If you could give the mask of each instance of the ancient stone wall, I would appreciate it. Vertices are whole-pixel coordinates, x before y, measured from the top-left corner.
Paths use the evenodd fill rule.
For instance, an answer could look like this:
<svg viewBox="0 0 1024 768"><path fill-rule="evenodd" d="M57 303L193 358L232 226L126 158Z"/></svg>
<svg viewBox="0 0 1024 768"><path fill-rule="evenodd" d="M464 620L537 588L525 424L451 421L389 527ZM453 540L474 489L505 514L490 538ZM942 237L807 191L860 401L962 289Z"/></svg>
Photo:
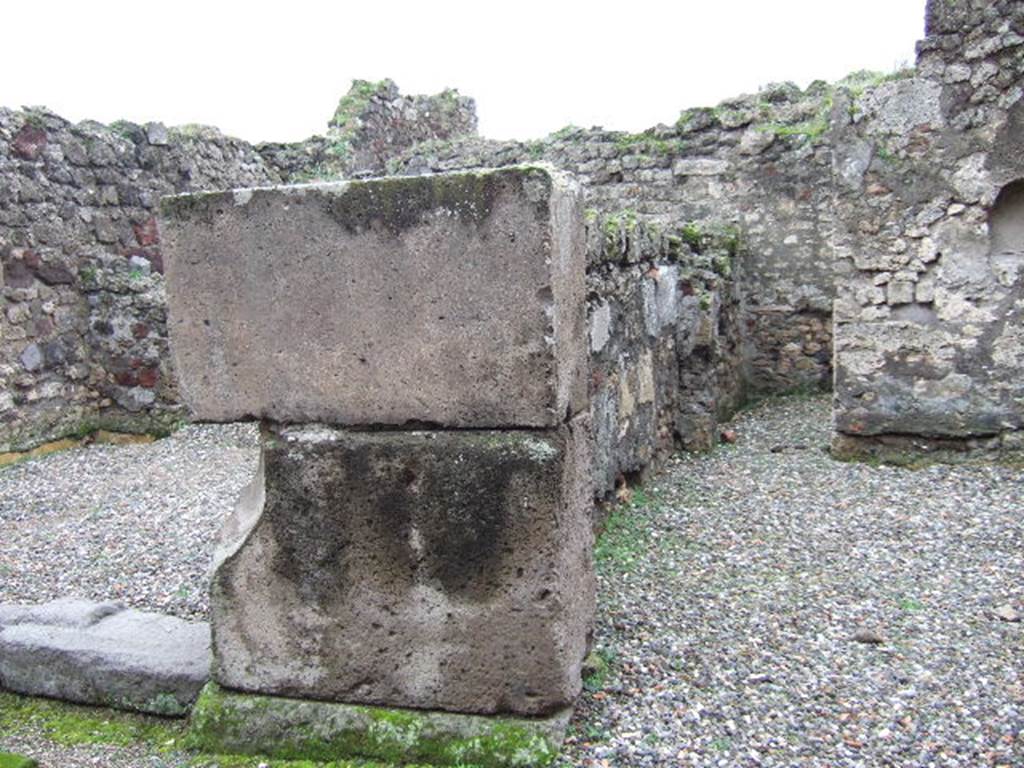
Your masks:
<svg viewBox="0 0 1024 768"><path fill-rule="evenodd" d="M165 129L162 125L73 125L50 113L3 112L2 171L10 181L0 207L4 297L2 363L2 450L23 449L53 438L101 427L131 431L164 430L186 417L168 349L161 246L152 210L161 195L194 190L272 184L294 176L296 169L279 161L281 147L252 147L206 128ZM715 441L717 419L738 407L744 378L738 266L740 241L734 231L653 225L632 212L601 216L592 210L588 217L588 271L594 375L590 383L599 456L596 483L603 495L623 478L638 473L676 446L707 448ZM393 101L372 97L370 111L386 109ZM328 138L313 138L306 148L328 143Z"/></svg>
<svg viewBox="0 0 1024 768"><path fill-rule="evenodd" d="M3 288L0 341L0 451L98 427L163 429L183 416L167 352L159 238L152 215L155 199L166 193L383 173L409 174L547 161L582 180L588 211L588 268L594 422L597 426L599 487L640 470L673 444L702 448L713 442L715 420L735 409L745 395L830 385L832 377L834 299L838 447L908 441L908 435L965 448L1011 441L1021 432L1020 284L1022 183L1022 11L1018 2L932 0L916 69L881 77L860 73L837 84L779 85L705 109L687 110L675 124L635 134L569 127L537 142L498 142L476 138L473 102L451 91L432 97L402 97L392 82L356 83L339 105L326 135L298 143L251 146L204 128L165 129L161 124L73 125L46 111L0 111L0 256Z"/></svg>
<svg viewBox="0 0 1024 768"><path fill-rule="evenodd" d="M836 449L848 453L1019 447L1024 419L1024 195L1024 6L1011 0L959 2L933 0L928 7L927 38L918 45L918 69L903 78L843 93L836 100L834 116L836 235L838 297L836 305Z"/></svg>
<svg viewBox="0 0 1024 768"><path fill-rule="evenodd" d="M595 485L600 496L609 493L617 483L641 473L677 447L705 451L717 442L717 422L731 415L741 404L744 392L737 240L727 235L698 234L684 228L662 228L626 215L599 216L592 213L587 220L587 242L591 368L590 403L595 443Z"/></svg>
<svg viewBox="0 0 1024 768"><path fill-rule="evenodd" d="M265 143L256 147L268 164L276 170L285 182L301 182L316 178L373 176L385 174L387 160L419 143L426 141L438 141L476 134L477 120L474 101L450 88L437 95L402 95L394 81L387 79L377 82L356 80L349 91L341 100L329 123L326 137L316 136L299 143Z"/></svg>
<svg viewBox="0 0 1024 768"><path fill-rule="evenodd" d="M357 81L341 102L326 135L297 144L254 146L204 126L168 128L159 123L73 124L46 110L0 111L0 452L27 448L63 435L84 433L96 428L162 432L185 417L168 353L160 244L153 211L161 196L191 191L265 185L319 175L327 168L352 173L377 169L379 157L423 138L445 137L475 130L473 102L450 90L436 96L401 96L391 81L372 84Z"/></svg>
<svg viewBox="0 0 1024 768"><path fill-rule="evenodd" d="M201 126L169 130L159 123L102 125L87 122L75 125L45 110L0 111L0 340L0 451L24 448L55 437L101 427L159 431L183 416L167 353L161 251L153 210L162 195L186 190L273 183L280 178L250 145Z"/></svg>

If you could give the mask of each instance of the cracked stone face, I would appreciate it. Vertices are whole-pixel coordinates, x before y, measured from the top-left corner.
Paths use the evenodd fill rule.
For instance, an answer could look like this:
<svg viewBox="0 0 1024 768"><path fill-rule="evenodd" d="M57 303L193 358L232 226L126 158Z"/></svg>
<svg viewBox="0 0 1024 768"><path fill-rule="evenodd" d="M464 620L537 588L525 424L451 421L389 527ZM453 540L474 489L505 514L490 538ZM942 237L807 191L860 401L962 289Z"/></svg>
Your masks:
<svg viewBox="0 0 1024 768"><path fill-rule="evenodd" d="M580 669L592 620L594 585L591 561L589 443L584 416L554 431L485 431L361 432L317 426L287 427L265 433L260 472L225 529L211 592L215 680L230 689L303 698L476 713L546 714L571 703L581 689Z"/></svg>

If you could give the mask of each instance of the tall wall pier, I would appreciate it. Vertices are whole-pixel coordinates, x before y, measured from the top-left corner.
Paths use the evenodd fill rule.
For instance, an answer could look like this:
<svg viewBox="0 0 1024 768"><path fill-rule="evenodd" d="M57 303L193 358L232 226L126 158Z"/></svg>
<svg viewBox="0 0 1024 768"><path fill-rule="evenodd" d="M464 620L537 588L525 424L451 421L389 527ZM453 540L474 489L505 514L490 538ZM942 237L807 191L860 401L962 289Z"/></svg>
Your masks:
<svg viewBox="0 0 1024 768"><path fill-rule="evenodd" d="M955 454L1024 448L1024 70L1024 7L1019 2L959 3L932 1L928 7L927 38L918 45L918 68L912 76L838 99L834 111L837 227L835 241L837 261L835 450L846 455Z"/></svg>
<svg viewBox="0 0 1024 768"><path fill-rule="evenodd" d="M261 189L165 198L161 211L169 295L171 344L185 400L197 418L222 422L257 416L262 424L260 470L222 530L212 582L213 682L199 706L194 735L208 748L284 756L395 757L374 744L376 718L391 719L404 734L402 757L449 764L538 765L553 759L580 683L594 612L593 546L583 216L579 186L541 167L517 167L492 172ZM313 736L279 738L282 725ZM214 719L201 714L216 707L231 715Z"/></svg>

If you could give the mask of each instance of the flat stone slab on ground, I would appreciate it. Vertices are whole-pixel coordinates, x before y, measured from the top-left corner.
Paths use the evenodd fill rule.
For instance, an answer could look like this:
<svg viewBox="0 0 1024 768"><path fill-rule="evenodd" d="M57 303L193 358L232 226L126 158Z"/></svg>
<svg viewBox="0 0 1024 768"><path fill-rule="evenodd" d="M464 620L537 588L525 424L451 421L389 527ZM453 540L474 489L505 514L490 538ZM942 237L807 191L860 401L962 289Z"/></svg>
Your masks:
<svg viewBox="0 0 1024 768"><path fill-rule="evenodd" d="M482 431L355 431L312 425L266 431L259 473L225 527L211 590L215 681L231 689L275 695L377 705L489 714L543 715L571 704L581 689L580 670L592 624L594 604L587 421L583 415L559 430Z"/></svg>
<svg viewBox="0 0 1024 768"><path fill-rule="evenodd" d="M197 746L210 753L259 755L283 759L333 760L358 757L399 764L411 762L438 765L471 765L483 768L501 768L545 766L558 755L572 711L569 707L543 718L491 717L419 710L393 709L230 692L211 683L204 690L192 714L190 735Z"/></svg>
<svg viewBox="0 0 1024 768"><path fill-rule="evenodd" d="M207 623L189 622L170 616L127 609L115 603L96 603L84 600L64 599L38 606L0 605L0 686L13 692L163 715L182 715L187 713L203 685L208 681L210 665L210 631Z"/></svg>
<svg viewBox="0 0 1024 768"><path fill-rule="evenodd" d="M449 427L552 427L586 408L585 246L579 186L545 167L523 166L483 172L378 179L174 196L162 200L161 229L166 268L171 346L186 401L200 420L231 421L259 418L284 423L403 425L412 422Z"/></svg>

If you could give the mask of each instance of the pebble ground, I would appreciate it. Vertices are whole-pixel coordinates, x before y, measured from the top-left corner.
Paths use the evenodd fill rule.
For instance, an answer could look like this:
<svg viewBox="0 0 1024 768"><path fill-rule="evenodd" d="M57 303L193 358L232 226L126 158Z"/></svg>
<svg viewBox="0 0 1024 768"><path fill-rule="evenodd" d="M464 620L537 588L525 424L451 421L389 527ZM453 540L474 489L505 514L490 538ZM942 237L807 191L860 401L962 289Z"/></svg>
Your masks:
<svg viewBox="0 0 1024 768"><path fill-rule="evenodd" d="M255 472L257 457L257 431L254 425L192 425L154 443L119 446L98 444L62 452L0 468L0 602L34 603L70 595L102 600L116 600L134 607L192 618L207 616L206 586L212 545L222 517L232 508L238 493Z"/></svg>
<svg viewBox="0 0 1024 768"><path fill-rule="evenodd" d="M1018 467L938 465L917 471L834 461L828 457L829 405L827 397L774 400L742 414L730 424L738 440L707 455L674 457L661 474L614 512L599 548L600 594L596 654L608 667L590 677L559 766L854 767L899 766L1024 767L1024 474ZM216 524L254 467L253 433L248 428L192 428L154 445L72 451L0 471L0 600L40 600L73 591L194 617L204 614L205 567ZM87 747L65 752L46 744L36 732L0 736L0 748L38 752L45 767L186 765L171 755Z"/></svg>

